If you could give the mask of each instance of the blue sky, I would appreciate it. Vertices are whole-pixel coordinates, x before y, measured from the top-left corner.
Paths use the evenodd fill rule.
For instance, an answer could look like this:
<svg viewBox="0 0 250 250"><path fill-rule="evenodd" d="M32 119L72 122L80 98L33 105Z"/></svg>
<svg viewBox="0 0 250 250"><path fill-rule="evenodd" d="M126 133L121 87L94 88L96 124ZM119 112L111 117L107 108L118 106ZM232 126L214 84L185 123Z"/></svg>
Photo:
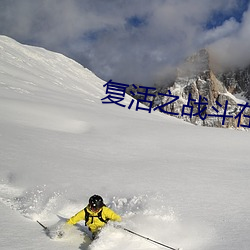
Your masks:
<svg viewBox="0 0 250 250"><path fill-rule="evenodd" d="M185 58L202 48L210 48L217 61L226 64L245 64L250 63L249 57L250 45L250 19L249 0L104 0L46 0L42 1L24 0L0 0L0 34L9 36L23 43L39 46L62 53L76 60L106 81L110 79L131 84L151 85L156 82L165 82L170 76L173 69Z"/></svg>
<svg viewBox="0 0 250 250"><path fill-rule="evenodd" d="M215 28L218 26L222 26L225 21L233 17L237 22L241 23L242 21L243 16L244 12L246 12L248 8L249 0L241 0L239 1L238 2L236 8L234 8L228 13L224 13L223 10L218 10L214 11L211 15L211 18L207 21L206 28L209 29Z"/></svg>

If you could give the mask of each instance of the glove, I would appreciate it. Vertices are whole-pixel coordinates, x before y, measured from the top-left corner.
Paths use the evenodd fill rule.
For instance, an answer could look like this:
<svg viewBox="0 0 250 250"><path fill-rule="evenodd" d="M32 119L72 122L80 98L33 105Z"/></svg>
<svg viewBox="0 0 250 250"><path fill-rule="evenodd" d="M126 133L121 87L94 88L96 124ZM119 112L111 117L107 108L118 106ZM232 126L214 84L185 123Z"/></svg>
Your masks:
<svg viewBox="0 0 250 250"><path fill-rule="evenodd" d="M123 227L119 224L114 224L113 226L117 229L123 229Z"/></svg>
<svg viewBox="0 0 250 250"><path fill-rule="evenodd" d="M60 230L56 232L57 238L62 238L65 233L64 231Z"/></svg>
<svg viewBox="0 0 250 250"><path fill-rule="evenodd" d="M71 227L72 226L66 223L65 224L58 226L56 232L56 237L58 238L62 238L65 234Z"/></svg>

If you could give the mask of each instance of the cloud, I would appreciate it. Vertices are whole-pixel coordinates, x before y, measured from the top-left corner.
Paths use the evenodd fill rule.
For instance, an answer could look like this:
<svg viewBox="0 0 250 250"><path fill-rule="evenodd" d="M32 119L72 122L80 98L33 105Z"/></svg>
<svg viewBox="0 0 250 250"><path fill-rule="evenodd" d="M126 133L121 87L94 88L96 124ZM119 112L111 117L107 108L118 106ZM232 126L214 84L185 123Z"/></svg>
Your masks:
<svg viewBox="0 0 250 250"><path fill-rule="evenodd" d="M238 31L240 27L240 25L233 17L228 20L225 20L223 24L222 25L212 29L204 31L204 33L201 37L200 42L202 44L210 44L214 42L218 41L226 37L230 36Z"/></svg>
<svg viewBox="0 0 250 250"><path fill-rule="evenodd" d="M250 57L249 53L250 49L250 9L244 13L241 23L238 23L238 27L232 31L234 32L229 33L220 39L215 40L214 42L210 44L210 50L213 55L214 59L219 65L223 65L225 67L244 67L250 64ZM227 29L226 26L228 24L224 24L220 29Z"/></svg>
<svg viewBox="0 0 250 250"><path fill-rule="evenodd" d="M91 70L103 79L107 80L111 79L126 83L138 83L142 85L148 85L155 82L166 81L173 67L178 64L181 60L199 49L213 44L214 51L220 51L223 45L230 47L237 43L239 37L243 44L243 39L249 38L247 27L248 17L246 12L241 24L236 18L231 17L235 11L239 9L239 0L199 0L154 0L126 0L74 0L70 1L64 0L51 0L37 1L29 0L15 1L1 0L0 5L0 33L10 36L22 42L41 46L64 54L78 61ZM221 24L216 25L216 19L213 29L208 30L206 26L215 17L214 13L221 14L228 18ZM233 34L239 34L237 39ZM245 43L244 48L248 48Z"/></svg>

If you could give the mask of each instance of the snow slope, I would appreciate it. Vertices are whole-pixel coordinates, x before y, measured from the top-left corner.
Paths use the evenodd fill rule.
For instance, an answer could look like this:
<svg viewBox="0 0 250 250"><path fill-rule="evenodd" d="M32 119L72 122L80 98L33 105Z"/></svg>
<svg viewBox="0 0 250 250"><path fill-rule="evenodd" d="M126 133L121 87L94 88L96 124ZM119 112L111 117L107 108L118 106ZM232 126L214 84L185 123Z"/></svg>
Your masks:
<svg viewBox="0 0 250 250"><path fill-rule="evenodd" d="M50 239L36 222L38 220L53 228L59 220L57 215L68 218L84 207L87 203L89 196L96 193L102 195L107 205L113 209L123 217L123 226L138 233L173 247L180 247L186 250L209 250L216 249L225 250L250 250L250 202L249 133L240 131L199 127L194 126L156 112L150 114L145 111L123 108L113 104L102 104L101 98L105 97L104 82L82 66L62 55L39 48L22 45L7 37L0 36L0 198L1 224L0 249L79 249L102 250L106 249L137 250L163 249L157 245L109 225L102 232L99 239L92 244L84 234L85 229L82 223L69 229L63 239ZM127 96L123 103L128 105L131 99Z"/></svg>

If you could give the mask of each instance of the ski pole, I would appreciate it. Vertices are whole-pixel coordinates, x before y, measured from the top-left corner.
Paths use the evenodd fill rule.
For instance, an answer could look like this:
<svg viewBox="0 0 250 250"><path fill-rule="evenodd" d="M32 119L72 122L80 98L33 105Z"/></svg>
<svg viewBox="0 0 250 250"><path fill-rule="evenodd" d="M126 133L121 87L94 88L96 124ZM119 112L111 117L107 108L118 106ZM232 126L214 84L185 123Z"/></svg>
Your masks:
<svg viewBox="0 0 250 250"><path fill-rule="evenodd" d="M43 227L45 231L49 229L48 228L42 224L42 223L37 220L37 223Z"/></svg>
<svg viewBox="0 0 250 250"><path fill-rule="evenodd" d="M181 250L178 248L174 248L166 245L162 243L156 241L144 236L130 230L125 228L121 228L124 230L130 233L145 239L152 242L167 248L173 250Z"/></svg>

